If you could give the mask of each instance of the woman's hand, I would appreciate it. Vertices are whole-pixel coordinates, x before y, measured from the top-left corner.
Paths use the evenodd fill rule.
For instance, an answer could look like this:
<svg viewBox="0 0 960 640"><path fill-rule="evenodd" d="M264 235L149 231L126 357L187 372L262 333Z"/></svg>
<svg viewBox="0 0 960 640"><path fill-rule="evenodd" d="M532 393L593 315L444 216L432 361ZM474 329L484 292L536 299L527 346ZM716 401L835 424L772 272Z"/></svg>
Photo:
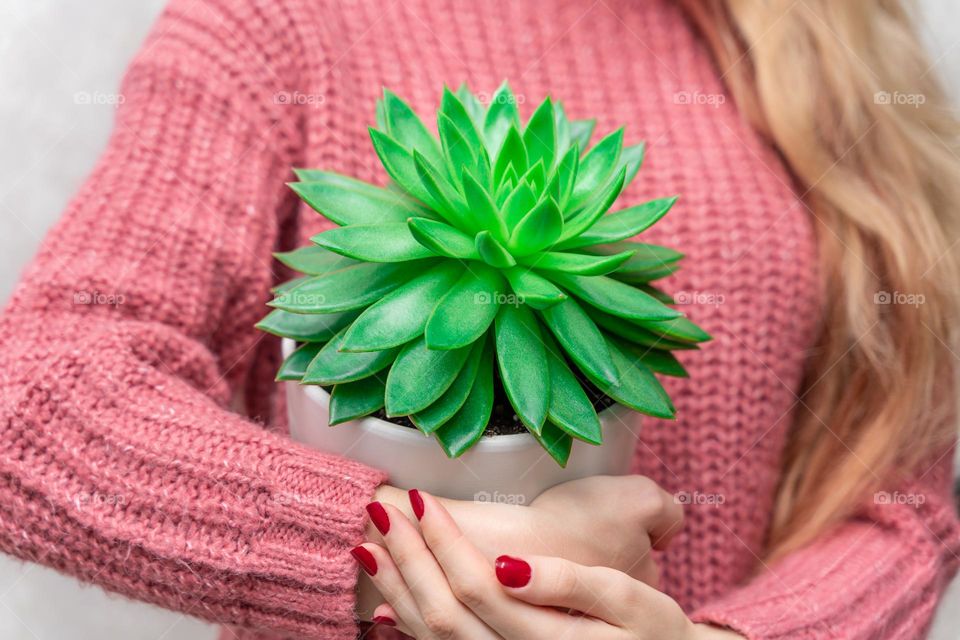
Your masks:
<svg viewBox="0 0 960 640"><path fill-rule="evenodd" d="M596 476L564 483L546 491L528 506L498 503L438 499L449 512L465 535L492 562L499 554L559 556L581 564L606 566L618 569L651 585L658 586L659 576L651 549L662 549L682 527L683 509L652 480L638 475L628 476ZM358 588L357 614L363 620L370 620L374 610L384 599L366 576L360 576ZM376 501L381 504L389 504L413 518L406 491L385 485L377 489ZM380 541L380 535L371 521L366 531L368 540Z"/></svg>
<svg viewBox="0 0 960 640"><path fill-rule="evenodd" d="M506 639L511 640L566 637L608 639L646 638L686 640L739 637L728 632L693 624L671 598L618 570L602 567L589 567L559 558L527 555L522 559L502 555L494 564L465 536L440 501L427 494L410 491L410 503L420 522L420 532L396 507L379 505L370 510L382 535L383 546L369 542L357 548L354 553L379 590L386 596L387 603L377 608L375 619L384 624L399 623L401 630L420 638Z"/></svg>
<svg viewBox="0 0 960 640"><path fill-rule="evenodd" d="M596 476L561 484L546 491L528 506L483 502L461 501L437 498L453 517L459 527L490 561L502 554L559 556L585 565L600 565L619 569L654 586L658 585L658 574L651 549L663 549L683 525L683 509L673 498L650 479L637 475L627 476ZM406 491L384 485L375 495L378 502L392 505L412 517ZM378 542L379 535L371 522L367 532L367 538Z"/></svg>

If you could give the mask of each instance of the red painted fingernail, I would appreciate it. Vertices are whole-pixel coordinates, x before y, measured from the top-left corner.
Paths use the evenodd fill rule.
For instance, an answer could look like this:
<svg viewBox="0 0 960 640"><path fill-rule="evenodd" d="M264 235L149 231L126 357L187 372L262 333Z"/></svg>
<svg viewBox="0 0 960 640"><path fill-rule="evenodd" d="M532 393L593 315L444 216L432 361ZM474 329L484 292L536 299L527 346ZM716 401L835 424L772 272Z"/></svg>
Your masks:
<svg viewBox="0 0 960 640"><path fill-rule="evenodd" d="M523 560L505 555L500 555L495 562L495 569L498 580L505 586L513 588L519 588L528 584L531 577L531 568L529 564Z"/></svg>
<svg viewBox="0 0 960 640"><path fill-rule="evenodd" d="M382 535L386 535L390 528L390 522L388 514L380 502L372 502L365 507L371 519L371 520Z"/></svg>
<svg viewBox="0 0 960 640"><path fill-rule="evenodd" d="M408 493L412 509L418 520L421 520L424 514L424 509L425 507L423 499L420 493L417 489L411 489Z"/></svg>
<svg viewBox="0 0 960 640"><path fill-rule="evenodd" d="M372 553L363 546L357 546L351 550L351 553L363 569L368 575L373 576L377 573L378 568L376 560Z"/></svg>
<svg viewBox="0 0 960 640"><path fill-rule="evenodd" d="M376 616L372 619L374 623L392 627L396 626L396 621L389 617L380 615L382 616Z"/></svg>

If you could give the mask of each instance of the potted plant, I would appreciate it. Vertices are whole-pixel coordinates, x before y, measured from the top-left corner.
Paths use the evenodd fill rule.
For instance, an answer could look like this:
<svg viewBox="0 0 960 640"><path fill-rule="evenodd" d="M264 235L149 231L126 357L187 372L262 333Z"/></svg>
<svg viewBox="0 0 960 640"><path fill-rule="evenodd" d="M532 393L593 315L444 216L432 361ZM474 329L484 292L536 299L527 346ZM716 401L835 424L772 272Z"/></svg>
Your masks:
<svg viewBox="0 0 960 640"><path fill-rule="evenodd" d="M277 377L287 384L291 433L296 439L388 471L394 485L419 487L447 497L525 501L558 482L588 475L627 472L636 436L623 414L627 410L672 419L675 407L654 374L687 375L672 351L695 348L710 337L669 305L672 298L651 283L674 272L682 255L671 249L629 240L659 220L677 200L669 197L607 213L643 163L644 145L624 146L623 128L609 134L586 151L594 123L568 120L561 104L546 98L523 126L511 88L504 82L486 106L465 88L443 92L435 136L405 102L388 90L377 104L377 127L369 129L373 146L392 182L386 189L323 170L298 170L293 189L305 202L339 226L311 238L315 245L276 255L279 260L302 275L276 288L271 312L257 326L284 339L284 360Z"/></svg>

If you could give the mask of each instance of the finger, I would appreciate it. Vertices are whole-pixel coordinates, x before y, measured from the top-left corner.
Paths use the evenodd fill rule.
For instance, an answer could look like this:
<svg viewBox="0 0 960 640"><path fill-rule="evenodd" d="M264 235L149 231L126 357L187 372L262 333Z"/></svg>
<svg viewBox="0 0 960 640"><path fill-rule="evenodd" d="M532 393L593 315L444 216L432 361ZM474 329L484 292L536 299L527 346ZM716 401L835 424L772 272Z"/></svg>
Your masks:
<svg viewBox="0 0 960 640"><path fill-rule="evenodd" d="M412 635L413 631L403 622L399 613L388 603L378 605L374 611L373 620L375 624L394 628L407 635Z"/></svg>
<svg viewBox="0 0 960 640"><path fill-rule="evenodd" d="M391 505L385 505L375 502L368 509L383 538L385 547L404 582L419 612L420 624L430 632L430 637L477 639L496 638L495 634L461 602L455 597L447 578L419 532L403 513ZM401 617L409 623L405 615L401 612Z"/></svg>
<svg viewBox="0 0 960 640"><path fill-rule="evenodd" d="M496 574L506 593L515 598L531 604L575 610L621 628L631 628L636 617L643 614L645 609L650 609L648 592L658 593L650 587L620 571L604 567L587 567L560 558L540 556L527 556L520 558L501 556L495 562Z"/></svg>
<svg viewBox="0 0 960 640"><path fill-rule="evenodd" d="M408 634L423 638L431 637L427 628L422 622L419 610L400 573L387 550L379 545L372 543L365 543L354 548L351 552L363 569L397 615L394 619L410 630Z"/></svg>
<svg viewBox="0 0 960 640"><path fill-rule="evenodd" d="M675 497L657 486L659 505L648 526L648 533L651 541L651 545L654 549L663 550L667 548L673 537L683 529L684 513L683 507Z"/></svg>
<svg viewBox="0 0 960 640"><path fill-rule="evenodd" d="M440 564L455 597L469 608L492 629L505 638L557 637L569 632L571 623L577 625L582 634L567 637L603 638L605 624L595 620L577 619L556 610L528 606L506 595L498 583L490 563L462 533L456 523L439 501L429 494L412 490L409 498L419 519L423 539Z"/></svg>

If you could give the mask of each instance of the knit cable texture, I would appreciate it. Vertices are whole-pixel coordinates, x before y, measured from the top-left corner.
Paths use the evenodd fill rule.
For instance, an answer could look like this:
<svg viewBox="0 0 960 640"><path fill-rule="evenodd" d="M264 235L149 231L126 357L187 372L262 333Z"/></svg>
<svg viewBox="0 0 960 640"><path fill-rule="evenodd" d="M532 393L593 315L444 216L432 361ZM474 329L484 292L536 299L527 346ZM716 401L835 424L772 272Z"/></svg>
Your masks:
<svg viewBox="0 0 960 640"><path fill-rule="evenodd" d="M777 156L738 116L704 47L670 0L488 0L482 3L447 0L173 0L125 75L115 131L100 161L25 274L0 322L0 549L56 568L117 592L231 626L227 637L353 638L356 567L347 550L363 538L363 507L385 474L353 462L305 449L286 438L282 399L273 380L279 344L254 330L273 284L289 276L271 259L271 252L303 244L330 223L295 201L284 185L294 166L318 167L384 183L366 133L381 86L390 87L424 113L434 111L440 87L466 82L488 96L505 77L511 81L524 114L547 93L563 101L571 118L597 117L600 132L626 124L628 143L648 141L648 160L620 202L624 206L670 192L682 195L675 209L644 238L682 250L688 257L667 286L683 309L716 338L701 351L682 355L692 378L667 382L680 414L678 422L643 421L634 464L686 504L686 528L660 558L664 588L698 620L729 626L749 638L917 638L925 634L939 595L956 568L960 536L950 497L950 456L946 454L885 500L875 500L845 525L773 567L760 562L806 352L814 338L819 310L812 221Z"/></svg>

